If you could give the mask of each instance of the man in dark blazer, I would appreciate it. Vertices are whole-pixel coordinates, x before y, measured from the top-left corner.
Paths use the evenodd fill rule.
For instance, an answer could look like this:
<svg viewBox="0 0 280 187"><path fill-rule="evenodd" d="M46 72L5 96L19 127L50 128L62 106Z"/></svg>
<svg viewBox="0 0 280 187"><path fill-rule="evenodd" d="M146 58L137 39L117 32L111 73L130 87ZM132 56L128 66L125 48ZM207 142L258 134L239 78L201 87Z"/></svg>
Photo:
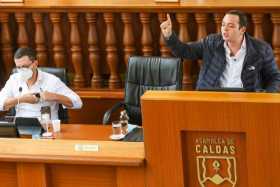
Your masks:
<svg viewBox="0 0 280 187"><path fill-rule="evenodd" d="M184 43L180 42L172 30L172 23L169 14L167 16L167 20L161 24L161 29L168 45L176 56L192 60L201 59L203 60L197 84L197 89L209 89L221 87L229 88L243 88L248 91L255 91L276 92L279 90L280 74L274 58L273 52L269 44L263 41L255 39L246 33L247 21L246 15L242 11L233 10L226 13L222 22L221 33L217 34L212 34L201 40L196 42Z"/></svg>

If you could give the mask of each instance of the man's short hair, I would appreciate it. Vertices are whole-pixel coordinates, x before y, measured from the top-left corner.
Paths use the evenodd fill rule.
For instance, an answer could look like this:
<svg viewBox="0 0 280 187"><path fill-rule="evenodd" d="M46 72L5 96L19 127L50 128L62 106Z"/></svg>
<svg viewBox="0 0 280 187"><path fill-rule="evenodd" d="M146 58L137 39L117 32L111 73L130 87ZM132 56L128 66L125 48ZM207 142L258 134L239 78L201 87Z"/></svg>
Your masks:
<svg viewBox="0 0 280 187"><path fill-rule="evenodd" d="M230 14L231 15L235 15L239 17L239 22L240 28L243 27L247 27L248 23L246 14L243 12L239 10L231 10L227 12L226 11L226 15Z"/></svg>
<svg viewBox="0 0 280 187"><path fill-rule="evenodd" d="M14 55L14 59L18 59L24 57L24 56L28 56L31 61L33 61L37 59L37 55L35 50L31 48L27 47L25 48L18 48Z"/></svg>

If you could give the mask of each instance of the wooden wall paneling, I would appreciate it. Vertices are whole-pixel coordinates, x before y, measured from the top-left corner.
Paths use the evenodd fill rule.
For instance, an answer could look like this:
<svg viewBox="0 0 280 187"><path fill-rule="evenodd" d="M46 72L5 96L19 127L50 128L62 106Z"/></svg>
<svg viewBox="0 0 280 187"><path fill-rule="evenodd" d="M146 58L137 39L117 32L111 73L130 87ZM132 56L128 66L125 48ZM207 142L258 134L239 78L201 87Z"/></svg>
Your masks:
<svg viewBox="0 0 280 187"><path fill-rule="evenodd" d="M197 36L197 40L199 40L207 36L207 28L206 26L209 19L207 14L205 13L195 13L195 19L197 23L198 27ZM201 66L202 62L203 64L202 60L198 60L199 65Z"/></svg>
<svg viewBox="0 0 280 187"><path fill-rule="evenodd" d="M65 187L76 186L80 186L89 187L93 186L104 187L124 187L127 183L124 179L131 179L136 186L144 186L144 170L144 142L120 142L108 141L112 130L110 126L87 125L75 124L62 124L60 133L56 134L56 139L50 140L35 140L23 138L2 138L0 142L0 155L1 165L0 172L1 186L10 187L20 186L21 187L34 187L61 186ZM76 145L99 145L98 151L84 149Z"/></svg>
<svg viewBox="0 0 280 187"><path fill-rule="evenodd" d="M133 25L132 26L133 20L132 13L122 13L121 16L121 18L124 24L123 38L124 52L124 61L127 68L128 62L129 57L135 55L135 50L136 52L135 45L135 39Z"/></svg>
<svg viewBox="0 0 280 187"><path fill-rule="evenodd" d="M51 184L51 186L67 187L74 186L93 187L91 186L106 187L116 187L116 181L115 168L109 166L105 167L103 166L81 165L70 165L56 164L47 165L50 172ZM77 171L79 171L79 174L77 174Z"/></svg>
<svg viewBox="0 0 280 187"><path fill-rule="evenodd" d="M50 19L53 25L52 28L53 28L52 33L52 41L53 59L55 67L65 67L65 52L63 40L61 28L61 14L59 13L49 13Z"/></svg>
<svg viewBox="0 0 280 187"><path fill-rule="evenodd" d="M183 42L190 42L190 38L188 28L187 26L188 22L188 14L186 13L177 13L176 15L176 19L179 24L179 39ZM184 91L185 90L192 90L193 84L192 76L191 75L193 63L191 60L184 60L183 65L183 78L182 83Z"/></svg>
<svg viewBox="0 0 280 187"><path fill-rule="evenodd" d="M109 88L113 89L120 88L121 86L121 82L119 74L119 65L117 52L116 43L116 38L114 26L114 14L112 13L104 13L104 18L106 25L106 37L105 41L106 45L106 53L107 51L106 59L107 63L109 66L110 71L109 84Z"/></svg>
<svg viewBox="0 0 280 187"><path fill-rule="evenodd" d="M38 186L43 187L47 187L48 185L47 177L47 173L46 169L45 164L39 163L22 163L18 162L17 165L17 179L19 186L24 187L34 187Z"/></svg>
<svg viewBox="0 0 280 187"><path fill-rule="evenodd" d="M37 59L40 67L41 66L47 66L48 64L48 54L47 49L45 45L46 42L45 37L43 25L43 14L41 13L32 13L32 17L35 24L35 40L34 38L35 44L36 47L35 47L37 54Z"/></svg>
<svg viewBox="0 0 280 187"><path fill-rule="evenodd" d="M111 98L106 96L104 97L100 97L101 93L104 93L104 91L94 91L96 92L89 91L89 97L85 97L81 95L78 93L81 97L84 104L83 105L82 109L76 110L72 109L74 110L69 109L68 111L69 115L69 123L76 123L93 124L91 123L101 124L102 122L103 117L104 113L108 110L115 104L118 102L123 101L123 95L121 96L115 94L120 92L108 91L110 90L106 91L108 95L111 95ZM115 111L117 112L113 113L111 119L113 120L117 120L120 116L120 111Z"/></svg>
<svg viewBox="0 0 280 187"><path fill-rule="evenodd" d="M280 66L280 33L279 35L280 31L280 14L278 13L273 13L271 14L271 18L273 25L273 30L272 43L274 50L275 60L278 65L279 68Z"/></svg>
<svg viewBox="0 0 280 187"><path fill-rule="evenodd" d="M252 21L254 25L254 37L255 37L261 40L264 40L263 29L262 30L263 21L263 17L264 15L260 13L255 13L257 14L252 14Z"/></svg>
<svg viewBox="0 0 280 187"><path fill-rule="evenodd" d="M24 13L19 12L15 13L15 18L18 25L18 30L17 41L18 47L26 47L30 46L29 44L27 32L25 27L26 15L25 13Z"/></svg>
<svg viewBox="0 0 280 187"><path fill-rule="evenodd" d="M83 72L83 61L82 57L80 35L78 27L77 19L78 17L78 13L68 13L68 17L70 24L70 38L71 50L70 48L71 54L71 59L74 69L75 72L74 73L73 86L76 88L80 88L85 87L85 78Z"/></svg>
<svg viewBox="0 0 280 187"><path fill-rule="evenodd" d="M9 26L9 13L0 12L1 33L0 41L1 47L1 52L2 50L1 57L2 61L3 59L4 70L5 76L1 77L0 78L7 80L14 65L13 56L11 32Z"/></svg>
<svg viewBox="0 0 280 187"><path fill-rule="evenodd" d="M135 187L142 187L146 186L145 183L145 175L144 170L145 172L145 167L141 167L141 169L133 167L118 167L116 168L117 172L117 186L120 187L118 186L130 187L128 186ZM128 179L128 176L133 176L133 179Z"/></svg>
<svg viewBox="0 0 280 187"><path fill-rule="evenodd" d="M18 183L16 179L17 178L16 165L15 163L7 162L0 162L1 167L0 168L0 174L1 186L6 187L18 187Z"/></svg>
<svg viewBox="0 0 280 187"><path fill-rule="evenodd" d="M151 22L151 14L149 13L140 13L140 21L142 25L142 35L141 39L142 49L143 56L152 56L153 54L153 50L152 45L153 41L152 36L150 24Z"/></svg>
<svg viewBox="0 0 280 187"><path fill-rule="evenodd" d="M93 74L91 80L91 87L94 88L101 88L102 86L101 67L100 69L101 64L100 57L100 50L98 44L99 38L98 40L98 35L96 25L97 20L96 15L96 13L86 13L86 20L88 24L88 51L89 53L88 58L89 56L89 62L91 66Z"/></svg>
<svg viewBox="0 0 280 187"><path fill-rule="evenodd" d="M214 21L216 25L216 32L218 33L222 32L221 31L222 22L224 15L223 13L214 13L213 17L214 15Z"/></svg>

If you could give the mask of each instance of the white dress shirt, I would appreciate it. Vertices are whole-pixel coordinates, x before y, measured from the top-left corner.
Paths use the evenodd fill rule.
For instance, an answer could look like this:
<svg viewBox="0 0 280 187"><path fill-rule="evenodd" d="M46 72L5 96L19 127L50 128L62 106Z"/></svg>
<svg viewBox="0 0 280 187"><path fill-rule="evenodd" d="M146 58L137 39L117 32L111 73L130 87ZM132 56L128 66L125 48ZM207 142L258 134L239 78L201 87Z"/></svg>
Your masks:
<svg viewBox="0 0 280 187"><path fill-rule="evenodd" d="M227 42L224 42L224 46L226 54L226 66L224 71L220 79L220 86L223 87L242 88L243 88L243 86L241 78L241 74L243 66L246 53L246 40L244 35L243 41L241 47L234 57L229 54L231 54L230 50L226 43Z"/></svg>
<svg viewBox="0 0 280 187"><path fill-rule="evenodd" d="M59 78L54 75L44 72L43 72L38 69L38 74L37 81L30 87L27 86L27 83L21 80L19 73L12 74L9 79L0 93L0 110L4 110L3 106L6 99L12 97L18 97L21 95L29 93L37 93L41 92L46 91L66 96L72 101L73 106L72 108L82 108L82 102L79 96L64 84ZM41 113L41 106L50 106L51 110L51 119L58 119L58 112L59 104L55 102L50 102L42 101L35 104L24 103L20 103L20 104L16 106L16 117L40 117Z"/></svg>

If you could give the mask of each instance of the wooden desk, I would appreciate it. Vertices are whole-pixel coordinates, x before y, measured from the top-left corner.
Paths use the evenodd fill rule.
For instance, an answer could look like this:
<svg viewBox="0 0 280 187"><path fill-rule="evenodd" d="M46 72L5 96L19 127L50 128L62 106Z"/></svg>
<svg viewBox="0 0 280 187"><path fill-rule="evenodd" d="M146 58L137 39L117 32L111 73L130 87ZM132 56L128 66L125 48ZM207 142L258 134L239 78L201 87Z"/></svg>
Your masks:
<svg viewBox="0 0 280 187"><path fill-rule="evenodd" d="M111 131L110 127L105 126L87 125L62 125L62 132L58 134L57 139L51 140L16 139L8 138L0 139L0 159L1 165L0 172L1 186L24 186L28 187L47 186L96 186L100 187L119 186L144 186L144 147L143 143L120 142L107 141ZM75 151L75 146L95 145L94 144L98 145L99 151L95 152L91 151Z"/></svg>
<svg viewBox="0 0 280 187"><path fill-rule="evenodd" d="M272 94L265 93L195 92L157 91L147 91L141 99L145 142L145 159L146 163L145 176L146 186L174 187L172 186L201 187L217 186L222 187L228 186L235 187L279 187L280 183L278 173L280 169L280 162L279 158L280 152L279 126L280 96L277 92Z"/></svg>

